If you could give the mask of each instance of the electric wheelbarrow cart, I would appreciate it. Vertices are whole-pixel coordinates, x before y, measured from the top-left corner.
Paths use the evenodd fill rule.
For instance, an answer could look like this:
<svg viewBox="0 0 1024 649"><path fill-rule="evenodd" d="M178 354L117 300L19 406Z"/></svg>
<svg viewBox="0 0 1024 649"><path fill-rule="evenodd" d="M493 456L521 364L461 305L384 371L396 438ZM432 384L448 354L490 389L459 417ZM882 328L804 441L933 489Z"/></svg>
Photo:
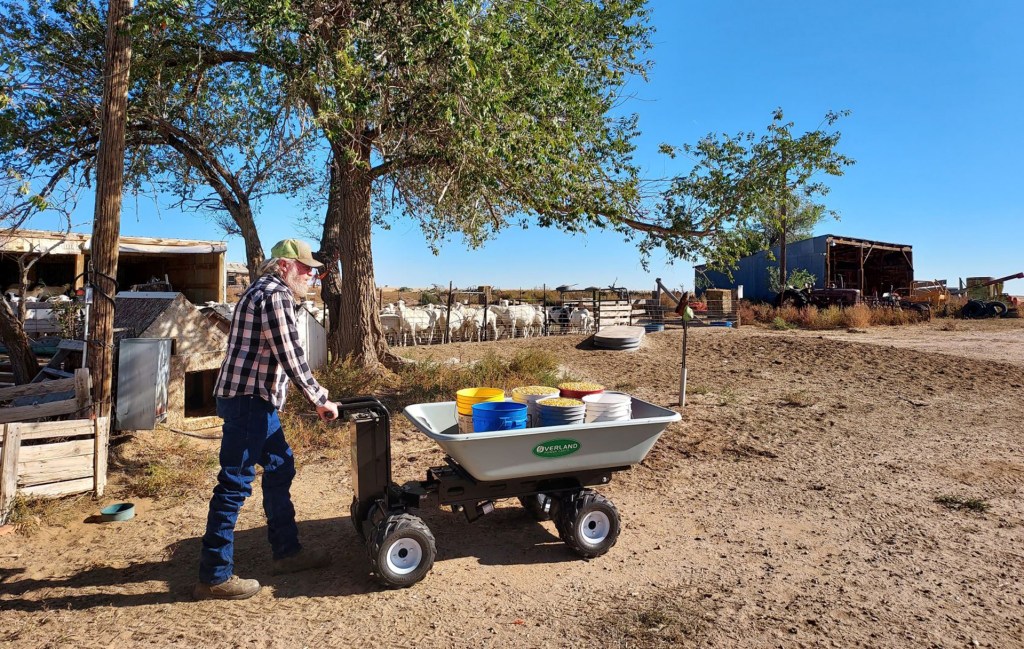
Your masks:
<svg viewBox="0 0 1024 649"><path fill-rule="evenodd" d="M432 568L436 554L435 539L424 521L408 511L431 503L464 513L470 523L493 510L496 499L517 498L536 520L554 520L560 538L579 556L589 559L603 555L616 543L620 530L620 515L612 502L589 487L609 483L614 472L626 470L642 461L667 426L682 417L675 412L632 397L630 420L462 434L458 430L455 402L428 403L408 406L403 413L423 434L437 442L445 452L444 465L428 468L425 480L398 485L391 480L390 412L374 397L354 397L339 401L339 414L355 425L351 441L353 498L350 510L353 525L365 541L373 574L383 585L394 588L408 587L423 579Z"/></svg>

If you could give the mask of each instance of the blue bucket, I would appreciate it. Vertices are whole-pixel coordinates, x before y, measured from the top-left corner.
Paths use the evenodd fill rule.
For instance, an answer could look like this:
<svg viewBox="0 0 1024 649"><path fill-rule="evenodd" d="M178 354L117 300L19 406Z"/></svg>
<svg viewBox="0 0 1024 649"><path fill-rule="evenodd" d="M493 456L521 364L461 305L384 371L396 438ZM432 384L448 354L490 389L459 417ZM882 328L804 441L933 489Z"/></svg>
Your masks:
<svg viewBox="0 0 1024 649"><path fill-rule="evenodd" d="M508 402L493 401L474 404L472 408L473 427L475 432L480 432L525 429L527 420L527 405L515 402Z"/></svg>
<svg viewBox="0 0 1024 649"><path fill-rule="evenodd" d="M662 323L652 323L644 325L644 327L647 333L661 332L665 330L665 325Z"/></svg>

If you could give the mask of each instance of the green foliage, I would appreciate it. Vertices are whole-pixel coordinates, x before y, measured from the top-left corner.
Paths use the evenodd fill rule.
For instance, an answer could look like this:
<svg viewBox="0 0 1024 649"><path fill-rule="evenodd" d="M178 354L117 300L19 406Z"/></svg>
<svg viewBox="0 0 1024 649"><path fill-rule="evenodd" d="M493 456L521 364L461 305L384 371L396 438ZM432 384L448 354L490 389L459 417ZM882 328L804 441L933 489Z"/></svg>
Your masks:
<svg viewBox="0 0 1024 649"><path fill-rule="evenodd" d="M817 277L805 269L794 269L789 272L785 286L781 285L779 281L778 266L769 266L766 270L769 288L774 293L780 293L787 286L791 286L800 289L809 284L813 286L816 281Z"/></svg>
<svg viewBox="0 0 1024 649"><path fill-rule="evenodd" d="M284 75L255 61L251 52L245 52L246 35L216 3L200 0L158 0L137 5L132 14L132 54L127 127L125 187L136 193L162 191L179 198L173 206L205 212L233 235L242 229L239 219L252 228L252 206L269 194L319 197L309 155L314 141L300 111L287 100ZM53 205L52 197L74 196L76 188L89 184L98 142L106 4L91 0L63 0L59 2L0 0L0 60L13 62L0 69L0 93L8 99L0 110L0 168L21 176L28 193L18 202L7 197L8 222L18 215L19 224L36 211L64 208L64 199Z"/></svg>
<svg viewBox="0 0 1024 649"><path fill-rule="evenodd" d="M82 330L81 324L83 308L82 303L73 300L65 302L55 302L51 304L51 309L59 327L59 335L65 339L74 339L80 337Z"/></svg>
<svg viewBox="0 0 1024 649"><path fill-rule="evenodd" d="M786 330L796 328L796 325L791 324L784 319L783 317L779 316L775 316L772 320L770 325L772 329L779 330Z"/></svg>
<svg viewBox="0 0 1024 649"><path fill-rule="evenodd" d="M736 135L708 134L696 144L685 144L680 149L662 144L662 152L673 157L681 152L695 162L689 174L673 179L662 197L660 224L665 232L689 232L691 236L664 240L664 246L670 253L683 258L703 257L711 268L729 272L740 257L774 239L786 222L789 231L789 207L795 204L800 206L794 218L799 232L826 216L837 216L810 200L827 195L829 187L819 179L820 175L840 176L854 160L836 151L841 133L830 128L849 111L828 112L821 127L797 137L792 132L795 123L785 120L782 109L776 109L765 133L744 132ZM649 250L660 244L655 230L642 245Z"/></svg>
<svg viewBox="0 0 1024 649"><path fill-rule="evenodd" d="M436 250L451 235L462 235L470 246L478 246L509 225L524 225L531 216L541 225L580 233L594 226L630 229L617 218L628 213L638 200L637 170L631 159L636 116L613 116L628 78L643 75L649 63L641 58L649 46L648 11L643 0L499 0L492 2L395 3L367 0L347 3L344 10L323 13L316 4L269 5L251 0L236 0L227 6L238 10L259 39L258 47L268 64L295 76L289 91L309 105L338 162L338 181L375 182L373 219L380 223L399 213L419 223L427 245Z"/></svg>
<svg viewBox="0 0 1024 649"><path fill-rule="evenodd" d="M421 305L438 304L442 304L442 300L437 293L430 291L425 291L420 294L419 301Z"/></svg>

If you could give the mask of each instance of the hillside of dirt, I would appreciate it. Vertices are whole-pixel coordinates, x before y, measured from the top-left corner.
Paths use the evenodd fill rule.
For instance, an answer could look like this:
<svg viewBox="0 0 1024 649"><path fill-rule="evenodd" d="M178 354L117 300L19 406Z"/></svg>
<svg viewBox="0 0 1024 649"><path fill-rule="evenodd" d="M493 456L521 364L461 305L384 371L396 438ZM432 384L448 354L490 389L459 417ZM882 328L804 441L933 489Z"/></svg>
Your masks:
<svg viewBox="0 0 1024 649"><path fill-rule="evenodd" d="M423 582L402 591L381 590L370 578L364 549L348 518L351 484L346 460L306 458L293 488L303 543L333 549L334 564L320 573L272 577L259 489L240 515L236 559L239 574L264 582L264 592L243 602L194 602L189 599L209 493L137 503L137 518L124 523L96 524L97 503L82 500L69 524L0 537L0 644L6 647L204 646L213 647L1023 647L1024 630L1024 319L974 323L941 321L899 329L873 328L864 333L779 332L762 329L692 329L689 338L689 394L685 408L678 408L680 332L651 333L636 352L597 351L581 336L402 350L411 357L468 362L490 350L511 354L519 346L554 350L567 372L681 411L683 420L667 429L645 461L601 489L619 508L624 526L617 544L606 556L583 562L559 541L552 522L536 523L516 502L500 502L496 511L476 522L437 507L420 512L437 539L438 562ZM393 424L395 479L419 479L427 467L441 463L441 451L399 415ZM117 501L116 488L103 503Z"/></svg>

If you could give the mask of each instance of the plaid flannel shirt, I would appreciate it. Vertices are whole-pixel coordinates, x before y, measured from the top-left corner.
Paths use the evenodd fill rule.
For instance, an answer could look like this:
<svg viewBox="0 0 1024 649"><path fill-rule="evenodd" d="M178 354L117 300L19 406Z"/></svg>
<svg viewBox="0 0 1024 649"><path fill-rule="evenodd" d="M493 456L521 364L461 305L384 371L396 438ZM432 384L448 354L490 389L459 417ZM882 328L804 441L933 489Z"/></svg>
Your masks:
<svg viewBox="0 0 1024 649"><path fill-rule="evenodd" d="M279 277L267 274L255 281L243 295L235 309L228 338L227 351L214 391L215 397L257 396L271 403L278 409L284 407L288 378L300 389L307 400L318 407L328 402L328 393L314 378L301 347L294 310L294 302L291 291Z"/></svg>

